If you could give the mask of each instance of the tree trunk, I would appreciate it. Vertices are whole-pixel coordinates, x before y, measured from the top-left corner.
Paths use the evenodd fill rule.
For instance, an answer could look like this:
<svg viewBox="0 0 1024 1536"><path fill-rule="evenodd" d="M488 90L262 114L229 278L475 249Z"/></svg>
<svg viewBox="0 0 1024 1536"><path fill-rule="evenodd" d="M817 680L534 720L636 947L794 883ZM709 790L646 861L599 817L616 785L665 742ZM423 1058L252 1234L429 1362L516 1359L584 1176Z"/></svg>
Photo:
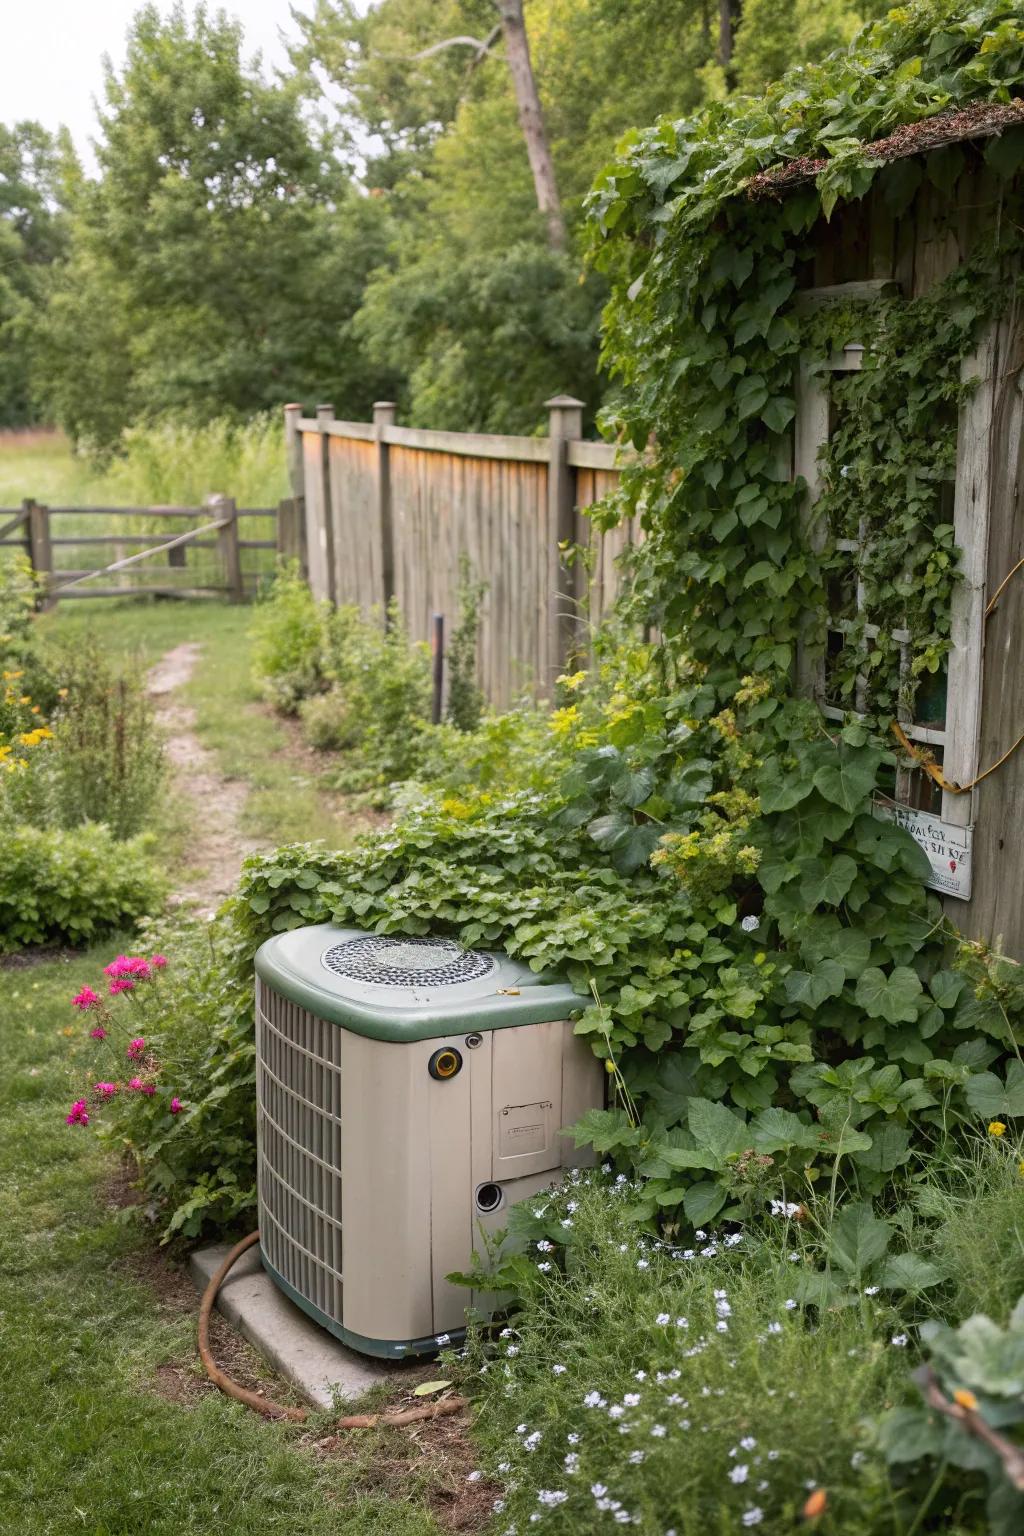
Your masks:
<svg viewBox="0 0 1024 1536"><path fill-rule="evenodd" d="M733 0L719 0L719 63L728 74L732 56L733 40L734 11Z"/></svg>
<svg viewBox="0 0 1024 1536"><path fill-rule="evenodd" d="M567 232L557 188L557 183L532 66L523 13L523 0L494 0L500 19L517 106L519 120L526 144L538 208L546 222L549 244L555 251L563 251L567 245Z"/></svg>

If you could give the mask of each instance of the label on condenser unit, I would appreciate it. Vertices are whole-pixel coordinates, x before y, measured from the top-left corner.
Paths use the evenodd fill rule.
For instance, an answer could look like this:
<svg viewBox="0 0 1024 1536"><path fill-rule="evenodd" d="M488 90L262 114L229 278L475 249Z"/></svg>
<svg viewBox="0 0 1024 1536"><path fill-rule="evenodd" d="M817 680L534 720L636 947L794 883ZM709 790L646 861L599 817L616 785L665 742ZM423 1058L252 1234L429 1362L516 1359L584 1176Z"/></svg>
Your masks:
<svg viewBox="0 0 1024 1536"><path fill-rule="evenodd" d="M514 1157L546 1151L548 1142L548 1122L551 1105L545 1102L526 1105L506 1106L500 1111L498 1119L499 1135L499 1154L501 1158Z"/></svg>
<svg viewBox="0 0 1024 1536"><path fill-rule="evenodd" d="M928 887L948 896L968 901L971 893L973 828L956 826L929 812L916 810L887 801L874 800L873 812L877 818L889 820L908 831L925 853L931 866L931 874L926 883Z"/></svg>

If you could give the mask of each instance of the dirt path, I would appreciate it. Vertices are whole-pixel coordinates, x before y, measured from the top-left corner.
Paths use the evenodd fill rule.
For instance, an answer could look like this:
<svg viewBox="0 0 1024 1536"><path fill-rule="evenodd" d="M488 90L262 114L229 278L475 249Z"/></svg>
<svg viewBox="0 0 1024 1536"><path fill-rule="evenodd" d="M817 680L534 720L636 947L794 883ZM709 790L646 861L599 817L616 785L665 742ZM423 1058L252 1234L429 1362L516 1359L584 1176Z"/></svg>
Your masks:
<svg viewBox="0 0 1024 1536"><path fill-rule="evenodd" d="M260 845L240 832L240 817L248 792L244 782L224 778L219 772L214 754L201 743L195 733L196 713L175 695L189 681L201 654L200 644L188 641L173 648L149 671L148 690L156 704L157 721L166 734L173 787L188 800L190 808L190 839L185 853L186 879L173 898L174 902L194 904L203 915L211 915L236 882L242 860Z"/></svg>

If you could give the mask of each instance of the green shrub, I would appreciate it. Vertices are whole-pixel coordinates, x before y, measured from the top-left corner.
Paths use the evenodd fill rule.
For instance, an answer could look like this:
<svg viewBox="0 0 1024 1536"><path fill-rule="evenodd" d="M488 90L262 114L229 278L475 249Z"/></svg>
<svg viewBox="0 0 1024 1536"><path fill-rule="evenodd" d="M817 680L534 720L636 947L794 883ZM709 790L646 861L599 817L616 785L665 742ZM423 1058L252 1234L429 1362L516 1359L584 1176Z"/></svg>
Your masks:
<svg viewBox="0 0 1024 1536"><path fill-rule="evenodd" d="M267 594L256 605L251 628L254 676L269 700L284 713L295 714L301 701L324 686L324 651L327 605L317 604L294 562L281 567Z"/></svg>
<svg viewBox="0 0 1024 1536"><path fill-rule="evenodd" d="M303 700L299 707L304 737L310 746L319 751L351 750L358 745L363 735L364 723L358 716L349 695L339 687L331 687L327 692L313 695Z"/></svg>
<svg viewBox="0 0 1024 1536"><path fill-rule="evenodd" d="M165 885L152 860L157 840L148 834L120 844L105 826L90 824L68 831L27 826L5 828L3 856L0 860L0 951L49 942L82 944L131 925L160 907Z"/></svg>
<svg viewBox="0 0 1024 1536"><path fill-rule="evenodd" d="M366 617L354 606L339 607L328 620L325 672L348 707L352 722L358 722L357 759L353 769L342 769L342 776L351 787L366 788L408 778L416 771L419 759L419 737L430 718L431 696L430 655L426 644L411 643L397 603L393 601L386 615L375 609Z"/></svg>
<svg viewBox="0 0 1024 1536"><path fill-rule="evenodd" d="M173 420L130 427L122 435L119 451L106 472L112 499L143 506L167 504L198 506L208 497L218 493L232 496L239 507L272 506L288 493L280 416L275 413L252 418L243 425L225 419L209 421L200 427Z"/></svg>
<svg viewBox="0 0 1024 1536"><path fill-rule="evenodd" d="M478 730L486 701L476 682L481 605L487 590L487 584L474 581L468 556L463 555L460 561L460 576L458 588L459 621L448 641L446 659L448 686L447 719L458 730L469 733Z"/></svg>
<svg viewBox="0 0 1024 1536"><path fill-rule="evenodd" d="M24 731L32 729L50 711L57 699L58 682L43 655L36 629L35 612L36 584L29 561L20 555L11 556L0 550L0 745Z"/></svg>
<svg viewBox="0 0 1024 1536"><path fill-rule="evenodd" d="M228 1229L255 1209L255 1054L252 1014L252 971L248 953L242 963L227 926L179 918L144 928L146 948L156 948L163 966L136 984L126 1018L118 1027L113 1017L121 998L107 1002L105 978L96 978L97 1005L85 1007L82 1028L87 1032L99 1022L108 1036L91 1047L94 1064L82 1097L91 1122L108 1144L133 1156L149 1217L158 1220L166 1236L196 1237L205 1229ZM123 1050L129 1033L144 1039L144 1052L129 1061ZM95 1078L112 1078L116 1093L96 1090ZM131 1092L129 1073L140 1073L141 1085Z"/></svg>
<svg viewBox="0 0 1024 1536"><path fill-rule="evenodd" d="M130 838L145 827L164 779L164 747L156 727L152 708L140 677L115 673L96 639L90 638L58 655L57 664L66 694L54 719L55 740L46 760L52 787L52 814L60 825L71 828L87 821L104 822L118 839Z"/></svg>

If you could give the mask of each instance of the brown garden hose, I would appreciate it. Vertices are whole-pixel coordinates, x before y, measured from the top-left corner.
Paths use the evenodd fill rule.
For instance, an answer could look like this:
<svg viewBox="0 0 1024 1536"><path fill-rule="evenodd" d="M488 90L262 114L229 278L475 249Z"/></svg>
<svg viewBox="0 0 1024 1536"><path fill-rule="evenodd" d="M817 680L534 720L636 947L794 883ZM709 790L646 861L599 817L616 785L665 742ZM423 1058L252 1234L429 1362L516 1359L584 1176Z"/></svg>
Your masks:
<svg viewBox="0 0 1024 1536"><path fill-rule="evenodd" d="M307 1410L279 1404L241 1386L218 1367L211 1353L209 1342L209 1321L219 1290L231 1268L244 1253L258 1242L260 1234L257 1229L233 1247L208 1283L201 1301L198 1325L198 1344L200 1357L208 1376L221 1392L243 1403L267 1418L303 1422L307 1419ZM428 1405L414 1407L394 1413L377 1413L345 1416L335 1426L340 1429L373 1428L379 1426L399 1427L456 1413L468 1405L463 1397L450 1397Z"/></svg>

